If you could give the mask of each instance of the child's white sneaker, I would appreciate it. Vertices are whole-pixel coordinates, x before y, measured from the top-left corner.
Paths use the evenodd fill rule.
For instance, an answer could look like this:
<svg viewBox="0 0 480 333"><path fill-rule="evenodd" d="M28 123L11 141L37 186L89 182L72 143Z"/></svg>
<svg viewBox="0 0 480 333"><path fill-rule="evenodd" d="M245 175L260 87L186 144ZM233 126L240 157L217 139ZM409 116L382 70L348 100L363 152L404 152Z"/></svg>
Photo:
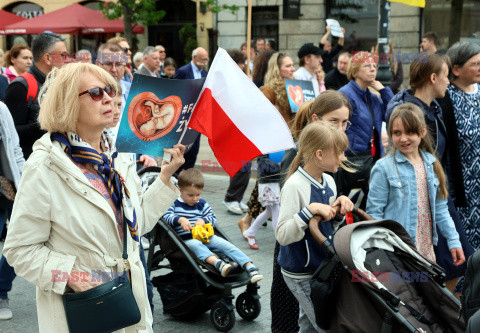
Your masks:
<svg viewBox="0 0 480 333"><path fill-rule="evenodd" d="M218 266L218 271L220 272L222 277L226 277L229 273L232 267L231 265L223 261L222 261L219 267Z"/></svg>
<svg viewBox="0 0 480 333"><path fill-rule="evenodd" d="M263 279L263 275L259 274L259 273L257 269L253 269L249 271L250 281L252 283L256 283L262 280Z"/></svg>

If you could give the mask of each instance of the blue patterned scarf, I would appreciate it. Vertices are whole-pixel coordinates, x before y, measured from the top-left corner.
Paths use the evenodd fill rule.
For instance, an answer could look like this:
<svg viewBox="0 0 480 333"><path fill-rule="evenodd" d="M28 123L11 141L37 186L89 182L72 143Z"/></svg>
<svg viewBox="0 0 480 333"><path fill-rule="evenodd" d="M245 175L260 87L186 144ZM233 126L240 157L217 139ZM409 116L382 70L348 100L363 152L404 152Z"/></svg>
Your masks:
<svg viewBox="0 0 480 333"><path fill-rule="evenodd" d="M61 133L56 132L51 134L51 140L60 142L64 150L75 162L82 163L92 163L95 169L103 180L112 199L116 208L122 210L127 222L131 236L135 241L139 241L139 233L135 210L130 199L130 195L123 178L114 167L114 160L118 153L111 150L112 144L107 132L103 131L101 143L104 153L99 153L94 149L85 141L75 134L71 132Z"/></svg>

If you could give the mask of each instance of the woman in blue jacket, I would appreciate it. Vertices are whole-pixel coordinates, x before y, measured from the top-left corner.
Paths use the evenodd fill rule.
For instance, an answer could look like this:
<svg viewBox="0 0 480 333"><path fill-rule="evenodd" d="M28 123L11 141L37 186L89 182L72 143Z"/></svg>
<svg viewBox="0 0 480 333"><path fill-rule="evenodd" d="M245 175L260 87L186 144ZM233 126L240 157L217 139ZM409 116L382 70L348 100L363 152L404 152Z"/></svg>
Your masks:
<svg viewBox="0 0 480 333"><path fill-rule="evenodd" d="M373 166L374 162L384 155L384 149L381 143L381 131L387 104L392 99L393 95L392 90L388 87L384 87L376 78L378 66L377 61L373 55L367 52L359 52L354 54L349 64L347 72L347 76L351 81L339 90L339 91L345 95L351 105L352 112L350 128L346 131L350 144L349 148L346 153L348 159L357 164L357 168L359 172L351 174L342 169L339 178L344 180L338 184L339 193L348 195L351 189L356 188L361 188L365 193L365 198L368 191L368 180L370 171ZM381 98L370 92L371 89L378 92Z"/></svg>

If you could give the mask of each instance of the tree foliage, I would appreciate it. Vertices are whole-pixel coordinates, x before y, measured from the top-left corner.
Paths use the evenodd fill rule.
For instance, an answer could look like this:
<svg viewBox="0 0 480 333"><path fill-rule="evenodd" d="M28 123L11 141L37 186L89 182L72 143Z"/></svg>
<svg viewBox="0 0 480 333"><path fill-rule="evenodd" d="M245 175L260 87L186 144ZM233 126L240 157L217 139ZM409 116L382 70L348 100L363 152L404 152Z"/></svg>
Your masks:
<svg viewBox="0 0 480 333"><path fill-rule="evenodd" d="M192 24L186 24L186 25L182 27L179 31L179 38L184 47L183 48L183 52L185 57L184 59L185 63L189 63L192 59L191 55L194 49L197 48L196 31Z"/></svg>
<svg viewBox="0 0 480 333"><path fill-rule="evenodd" d="M163 10L156 10L156 1L152 0L119 0L116 2L107 2L99 5L105 18L111 19L116 19L123 16L124 24L125 37L130 45L133 45L132 25L137 25L141 22L145 26L157 24L167 13Z"/></svg>
<svg viewBox="0 0 480 333"><path fill-rule="evenodd" d="M239 7L235 5L233 5L219 4L219 0L205 0L203 4L205 5L207 9L215 13L221 12L223 10L228 10L233 14L235 14L237 10L238 12Z"/></svg>
<svg viewBox="0 0 480 333"><path fill-rule="evenodd" d="M155 0L119 0L116 2L108 2L99 4L100 9L105 17L109 19L115 19L123 17L124 23L124 35L131 47L133 46L133 38L132 27L141 23L145 26L157 24L166 14L165 10L157 10ZM201 2L201 6L205 6L206 10L216 13L226 10L230 11L233 15L240 8L235 5L220 4L218 0L206 0ZM187 29L182 33L187 33L186 42L184 43L188 44L188 50L196 44L196 37L195 28L192 26L184 28ZM192 28L194 32L193 37L191 33Z"/></svg>

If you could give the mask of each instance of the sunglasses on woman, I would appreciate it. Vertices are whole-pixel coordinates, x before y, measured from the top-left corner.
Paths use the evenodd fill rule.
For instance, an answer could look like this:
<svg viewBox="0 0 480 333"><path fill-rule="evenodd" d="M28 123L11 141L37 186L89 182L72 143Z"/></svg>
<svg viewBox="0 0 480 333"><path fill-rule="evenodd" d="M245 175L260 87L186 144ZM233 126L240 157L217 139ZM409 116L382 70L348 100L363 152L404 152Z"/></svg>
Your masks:
<svg viewBox="0 0 480 333"><path fill-rule="evenodd" d="M92 88L83 92L79 93L79 97L85 94L90 94L90 96L94 101L98 101L102 100L104 96L104 91L109 97L113 97L116 95L116 91L111 85L107 85L105 88L97 87Z"/></svg>

